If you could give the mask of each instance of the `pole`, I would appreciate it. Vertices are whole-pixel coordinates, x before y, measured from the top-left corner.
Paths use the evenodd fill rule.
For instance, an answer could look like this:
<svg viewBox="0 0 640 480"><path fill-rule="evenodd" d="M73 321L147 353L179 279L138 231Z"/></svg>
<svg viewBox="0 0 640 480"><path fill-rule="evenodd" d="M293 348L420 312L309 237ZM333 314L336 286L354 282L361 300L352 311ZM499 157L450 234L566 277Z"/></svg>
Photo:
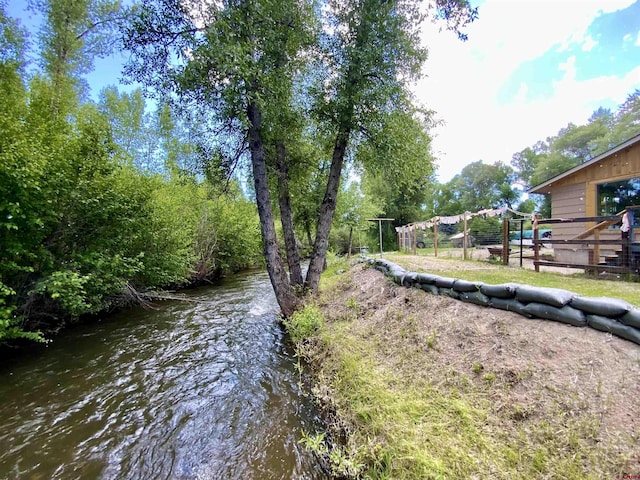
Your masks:
<svg viewBox="0 0 640 480"><path fill-rule="evenodd" d="M467 212L465 212L463 218L463 259L467 261Z"/></svg>
<svg viewBox="0 0 640 480"><path fill-rule="evenodd" d="M378 222L379 230L379 238L380 252L380 256L381 258L383 253L382 236L382 231L381 224L382 226L382 221L392 221L395 219L391 218L372 218L366 220L371 221L376 221Z"/></svg>
<svg viewBox="0 0 640 480"><path fill-rule="evenodd" d="M436 219L434 223L434 256L437 257L438 255L438 220Z"/></svg>

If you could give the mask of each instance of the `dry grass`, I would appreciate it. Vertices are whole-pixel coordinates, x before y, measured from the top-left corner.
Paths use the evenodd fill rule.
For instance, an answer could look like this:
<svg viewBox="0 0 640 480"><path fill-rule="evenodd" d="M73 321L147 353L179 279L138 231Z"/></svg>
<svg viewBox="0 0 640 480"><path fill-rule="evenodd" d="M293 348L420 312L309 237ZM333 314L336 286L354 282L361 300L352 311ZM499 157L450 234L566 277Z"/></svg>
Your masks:
<svg viewBox="0 0 640 480"><path fill-rule="evenodd" d="M349 466L361 466L360 473L371 478L498 478L613 478L617 475L640 475L640 352L639 345L586 328L578 328L548 321L526 319L514 313L482 307L395 286L378 271L358 265L327 282L318 302L326 320L323 327L300 350L316 367L319 396L335 410L348 447Z"/></svg>

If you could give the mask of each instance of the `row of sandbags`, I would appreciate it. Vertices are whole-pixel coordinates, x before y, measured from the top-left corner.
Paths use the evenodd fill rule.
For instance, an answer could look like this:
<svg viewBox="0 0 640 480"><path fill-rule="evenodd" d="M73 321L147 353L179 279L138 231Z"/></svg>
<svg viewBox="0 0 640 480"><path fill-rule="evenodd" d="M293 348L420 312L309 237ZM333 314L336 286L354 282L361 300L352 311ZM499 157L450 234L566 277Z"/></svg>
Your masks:
<svg viewBox="0 0 640 480"><path fill-rule="evenodd" d="M537 287L523 284L511 283L493 285L424 273L410 272L395 264L383 259L373 259L367 258L366 261L390 277L399 285L416 288L438 295L443 295L471 303L515 312L526 317L552 320L580 327L588 326L640 344L640 310L623 300L605 297L585 297L564 289Z"/></svg>

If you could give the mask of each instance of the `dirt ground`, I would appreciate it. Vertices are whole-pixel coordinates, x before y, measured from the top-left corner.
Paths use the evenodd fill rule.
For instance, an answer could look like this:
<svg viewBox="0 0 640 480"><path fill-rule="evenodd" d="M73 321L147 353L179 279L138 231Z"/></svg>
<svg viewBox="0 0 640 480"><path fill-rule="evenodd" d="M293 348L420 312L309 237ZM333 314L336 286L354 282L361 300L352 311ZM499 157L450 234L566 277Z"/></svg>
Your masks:
<svg viewBox="0 0 640 480"><path fill-rule="evenodd" d="M416 354L416 364L402 367L415 369L415 375L439 375L444 365L452 375L468 378L479 385L494 377L496 387L488 390L493 404L492 416L487 427L502 431L517 430L539 434L541 422L548 421L562 438L560 432L581 425L580 449L600 448L617 458L616 474L640 475L640 345L586 327L580 328L551 321L525 318L515 313L476 305L420 291L396 286L375 269L357 264L348 274L351 278L325 298L321 308L337 319L355 299L359 305L358 326L369 336L374 332L385 337L378 361L394 363L395 351L429 343L429 337L437 334L437 347L431 352ZM392 333L407 326L391 325L390 319L410 318L417 323L411 342ZM439 259L421 255L412 261L423 270L437 272ZM460 269L491 268L479 261L477 266L461 262ZM599 472L613 474L609 465ZM456 268L447 260L447 270ZM428 366L435 361L438 371Z"/></svg>

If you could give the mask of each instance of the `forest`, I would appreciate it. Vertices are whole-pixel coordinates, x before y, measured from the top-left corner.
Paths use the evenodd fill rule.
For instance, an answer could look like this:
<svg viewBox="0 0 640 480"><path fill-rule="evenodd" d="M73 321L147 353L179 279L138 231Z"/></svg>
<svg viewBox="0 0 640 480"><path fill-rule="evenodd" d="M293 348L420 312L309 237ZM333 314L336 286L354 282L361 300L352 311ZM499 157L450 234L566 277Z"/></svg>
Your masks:
<svg viewBox="0 0 640 480"><path fill-rule="evenodd" d="M29 8L44 19L35 33L7 14L6 0L0 0L0 129L0 343L21 338L40 341L83 316L138 302L144 291L202 283L251 266L266 266L284 316L296 311L305 292L316 290L328 250L346 252L357 234L375 239L368 217L383 216L396 219L385 233L385 248L393 248L393 226L443 215L507 205L525 211L548 209L544 199L521 200L521 191L578 164L639 133L640 91L635 90L617 110L598 109L584 126L569 124L556 135L514 154L511 160L490 165L477 160L448 182L439 183L430 141L437 113L414 103L410 86L421 74L427 51L417 40L422 21L436 21L464 41L464 28L478 16L467 0L433 0L426 9L414 1L274 2L263 0L218 3L160 0L136 3L113 0L32 0ZM95 60L116 50L127 51L129 60L122 75L133 85L107 87L92 99L87 79ZM301 260L310 262L303 279Z"/></svg>

